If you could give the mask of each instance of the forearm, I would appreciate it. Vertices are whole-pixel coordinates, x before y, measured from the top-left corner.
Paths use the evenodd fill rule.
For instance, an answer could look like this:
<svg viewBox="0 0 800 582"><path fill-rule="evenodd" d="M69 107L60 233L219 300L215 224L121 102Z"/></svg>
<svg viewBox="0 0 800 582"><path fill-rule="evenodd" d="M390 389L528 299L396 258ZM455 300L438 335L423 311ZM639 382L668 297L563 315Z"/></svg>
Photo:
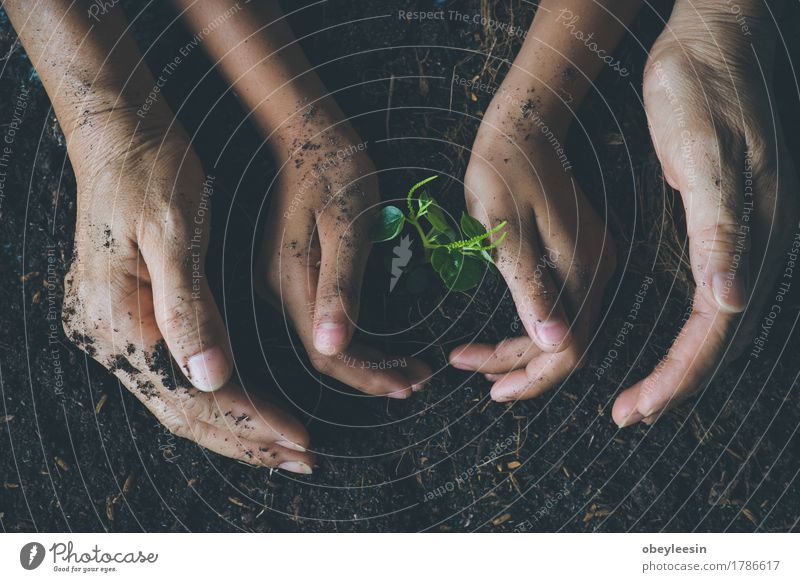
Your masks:
<svg viewBox="0 0 800 582"><path fill-rule="evenodd" d="M97 141L99 129L122 118L136 120L134 113L154 86L152 75L142 59L135 41L127 31L126 19L120 7L109 8L98 25L90 10L92 3L84 0L44 0L37 2L26 0L6 0L3 5L30 59L42 81L67 139L69 156L75 167L98 155L102 145ZM161 100L153 108L150 119L170 116L168 106ZM131 130L137 124L132 121Z"/></svg>
<svg viewBox="0 0 800 582"><path fill-rule="evenodd" d="M533 106L548 117L548 121L554 129L565 131L573 114L587 93L592 82L605 66L626 77L630 72L611 54L642 4L642 0L604 1L590 2L583 0L544 0L539 7L524 43L512 67L503 83L502 91L521 97L530 96Z"/></svg>
<svg viewBox="0 0 800 582"><path fill-rule="evenodd" d="M312 68L295 38L277 2L273 1L243 3L239 0L173 0L194 32L206 29L203 44L211 58L253 116L256 124L276 142L281 143L283 136L293 132L282 131L314 102L320 117L341 118L341 112ZM285 153L286 148L275 148L278 155Z"/></svg>

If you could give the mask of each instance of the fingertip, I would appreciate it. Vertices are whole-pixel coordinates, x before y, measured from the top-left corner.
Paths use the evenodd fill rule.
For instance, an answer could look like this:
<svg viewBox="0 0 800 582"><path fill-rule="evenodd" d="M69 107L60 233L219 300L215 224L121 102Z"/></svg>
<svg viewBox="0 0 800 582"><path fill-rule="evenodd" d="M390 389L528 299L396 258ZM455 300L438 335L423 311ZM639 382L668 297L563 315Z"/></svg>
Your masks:
<svg viewBox="0 0 800 582"><path fill-rule="evenodd" d="M537 323L534 328L535 334L535 338L540 347L545 351L553 353L562 351L568 347L571 341L571 333L570 328L566 321L560 318L552 318L543 322Z"/></svg>
<svg viewBox="0 0 800 582"><path fill-rule="evenodd" d="M468 352L469 348L469 345L462 345L457 347L451 351L448 357L448 361L451 366L457 369L461 370L465 370L469 369L466 363L466 358L463 357L465 352Z"/></svg>
<svg viewBox="0 0 800 582"><path fill-rule="evenodd" d="M464 371L474 371L480 369L487 361L495 351L495 346L486 344L472 343L474 344L465 344L454 349L450 354L448 360L450 365L454 368Z"/></svg>
<svg viewBox="0 0 800 582"><path fill-rule="evenodd" d="M314 348L321 354L330 356L341 352L347 347L350 337L350 326L341 323L329 322L320 322L315 326L314 335Z"/></svg>
<svg viewBox="0 0 800 582"><path fill-rule="evenodd" d="M746 287L741 275L737 273L716 273L712 279L712 290L715 301L720 308L724 311L733 314L737 314L743 312L746 306Z"/></svg>
<svg viewBox="0 0 800 582"><path fill-rule="evenodd" d="M388 398L402 400L409 398L413 393L413 391L411 387L406 388L389 392L384 395Z"/></svg>
<svg viewBox="0 0 800 582"><path fill-rule="evenodd" d="M213 392L223 387L231 377L232 367L230 360L226 352L219 347L212 347L190 357L187 361L185 371L188 379L197 389L206 392Z"/></svg>
<svg viewBox="0 0 800 582"><path fill-rule="evenodd" d="M433 372L428 365L423 362L419 362L414 366L410 366L409 376L412 383L411 388L413 393L423 390L431 380Z"/></svg>
<svg viewBox="0 0 800 582"><path fill-rule="evenodd" d="M276 444L288 449L300 452L307 452L307 449L303 445L287 440L284 439L276 441Z"/></svg>
<svg viewBox="0 0 800 582"><path fill-rule="evenodd" d="M613 406L612 413L612 418L619 428L625 428L640 421L645 416L637 411L638 390L634 387L625 391L618 396Z"/></svg>
<svg viewBox="0 0 800 582"><path fill-rule="evenodd" d="M299 474L309 475L313 473L313 468L301 461L287 461L280 464L277 468L284 470L294 473Z"/></svg>
<svg viewBox="0 0 800 582"><path fill-rule="evenodd" d="M530 381L525 370L517 370L504 375L491 387L490 394L492 400L499 403L503 403L515 400L526 399L528 389L530 386Z"/></svg>
<svg viewBox="0 0 800 582"><path fill-rule="evenodd" d="M621 429L629 427L641 421L646 417L634 409L623 415L620 415L618 420L616 420L617 426Z"/></svg>

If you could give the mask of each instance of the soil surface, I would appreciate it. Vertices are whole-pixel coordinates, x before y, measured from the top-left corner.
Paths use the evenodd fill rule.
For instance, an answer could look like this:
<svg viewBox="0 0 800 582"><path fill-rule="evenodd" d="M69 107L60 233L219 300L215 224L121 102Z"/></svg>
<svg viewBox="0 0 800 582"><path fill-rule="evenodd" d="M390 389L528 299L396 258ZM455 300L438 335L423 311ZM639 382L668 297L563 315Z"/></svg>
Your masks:
<svg viewBox="0 0 800 582"><path fill-rule="evenodd" d="M653 425L618 430L609 416L615 394L651 370L677 333L687 304L686 266L680 262L680 212L674 192L665 186L649 139L640 101L642 64L668 7L642 14L616 54L631 73L626 79L607 69L580 111L568 144L572 165L587 194L611 224L620 250L620 266L608 292L608 312L589 365L560 387L535 400L504 405L489 401L487 380L445 366L445 353L465 339L497 340L521 332L504 284L492 274L475 294L448 294L432 280L425 293L388 292L389 278L378 248L369 270L359 334L399 355L419 354L438 370L429 387L406 401L364 398L347 389L331 390L294 349L278 313L252 296L252 250L260 241L259 208L275 167L238 103L198 49L169 75L163 91L192 137L208 173L216 178L210 276L231 332L239 372L265 393L279 385L311 432L319 465L309 478L255 468L217 456L170 435L117 380L64 337L60 323L64 273L71 255L75 216L75 183L61 132L37 76L4 15L0 16L0 130L11 150L0 202L0 521L3 531L780 531L797 530L800 517L800 412L797 382L800 342L794 333L800 297L793 287L759 357L734 361L701 395ZM452 85L453 75L497 85L522 39L460 18L409 23L398 18L397 9L458 11L469 19L478 14L527 29L533 10L531 2L446 1L333 0L298 10L291 21L310 58L368 145L386 200L402 195L411 184L435 172L443 176L432 191L448 211L458 214L463 206L461 179L478 123L492 96ZM123 2L152 70L161 71L192 38L165 3ZM789 63L800 57L796 32L778 58L777 93L789 147L800 163L798 89ZM636 324L621 346L613 344L647 276L655 279L642 300ZM800 29L797 4L782 22L787 31ZM18 128L11 123L21 101L23 116ZM616 349L603 375L596 371Z"/></svg>

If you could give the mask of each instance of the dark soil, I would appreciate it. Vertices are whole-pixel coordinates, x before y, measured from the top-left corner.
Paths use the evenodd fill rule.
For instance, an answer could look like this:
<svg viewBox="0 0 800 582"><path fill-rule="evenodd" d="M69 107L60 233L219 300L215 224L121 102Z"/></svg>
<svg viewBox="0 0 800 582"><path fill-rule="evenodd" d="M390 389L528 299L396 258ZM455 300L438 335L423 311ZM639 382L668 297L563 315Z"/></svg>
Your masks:
<svg viewBox="0 0 800 582"><path fill-rule="evenodd" d="M71 253L75 214L75 184L60 131L45 94L4 15L0 24L0 133L6 134L18 97L29 90L22 126L14 138L0 209L0 520L3 531L523 531L796 531L800 517L798 372L798 293L793 288L759 358L734 362L703 394L655 424L619 431L609 417L614 395L651 370L677 333L687 304L684 269L664 241L680 222L674 194L664 184L649 140L639 95L645 51L659 31L659 15L643 13L617 53L631 77L606 71L582 109L569 143L570 158L584 189L613 226L620 250L619 273L609 290L609 310L598 337L594 361L560 388L535 400L506 405L491 403L485 379L445 367L445 353L466 339L495 340L521 332L504 284L492 275L474 296L446 293L432 281L425 294L387 293L389 277L378 255L370 268L359 333L401 355L421 354L438 372L428 388L406 401L364 398L347 389L330 390L294 350L278 314L252 297L252 249L258 245L261 201L275 169L235 98L197 49L171 74L164 90L216 182L210 275L232 335L240 372L266 391L279 384L311 432L320 463L310 478L255 468L220 457L170 435L113 376L75 347L60 329L62 281ZM491 83L501 80L520 40L462 21L401 22L396 1L333 0L299 12L292 22L312 60L359 131L379 169L383 198L399 197L412 183L433 173L443 175L434 192L449 212L463 207L461 180L476 127L491 97L450 86L453 73ZM159 72L191 38L164 3L124 2L152 69ZM797 6L783 21L789 48L778 57L777 91L790 148L800 163L798 90L789 62L797 60L800 16ZM526 27L533 13L530 2L450 1L445 8L472 15L486 10L493 18ZM605 373L597 374L644 280L654 275L636 324ZM402 8L425 11L443 3L418 0ZM171 360L153 362L171 378ZM121 370L131 365L120 355Z"/></svg>

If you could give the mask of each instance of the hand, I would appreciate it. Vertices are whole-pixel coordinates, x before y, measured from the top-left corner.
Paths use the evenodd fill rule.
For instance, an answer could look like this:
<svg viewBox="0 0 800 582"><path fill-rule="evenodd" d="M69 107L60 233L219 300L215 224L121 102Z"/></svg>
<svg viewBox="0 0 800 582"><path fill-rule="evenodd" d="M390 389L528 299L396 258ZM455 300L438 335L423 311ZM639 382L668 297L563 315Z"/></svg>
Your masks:
<svg viewBox="0 0 800 582"><path fill-rule="evenodd" d="M697 12L685 2L677 2L667 28L653 46L645 72L644 97L651 133L667 182L681 193L685 210L691 269L696 286L691 314L665 358L649 376L620 394L613 408L613 419L621 426L652 420L708 384L721 365L739 355L755 334L766 306L773 301L775 284L784 271L784 257L798 231L797 177L782 139L771 87L774 33L760 3L744 2L742 8L753 33L747 37L728 8L717 6L711 13Z"/></svg>
<svg viewBox="0 0 800 582"><path fill-rule="evenodd" d="M229 380L233 367L224 325L204 276L204 263L210 225L208 188L200 164L182 130L174 123L149 121L137 128L134 115L113 113L96 119L87 114L85 127L74 134L69 148L72 155L78 186L78 210L74 259L66 278L63 320L66 334L87 353L114 373L169 431L225 456L250 463L310 474L314 456L304 451L309 437L300 423L289 415L256 398Z"/></svg>
<svg viewBox="0 0 800 582"><path fill-rule="evenodd" d="M466 174L465 185L468 210L488 228L508 220L507 238L496 250L496 263L510 290L527 335L502 341L498 344L469 344L456 348L450 355L450 364L460 369L484 372L493 383L491 397L500 402L535 397L561 382L582 362L601 306L604 288L616 268L615 246L605 226L573 179L565 160L532 120L541 114L522 99L504 99L501 108L490 107L491 114L482 122ZM564 134L555 136L563 145ZM515 107L508 102L524 104Z"/></svg>
<svg viewBox="0 0 800 582"><path fill-rule="evenodd" d="M403 357L406 367L385 369L379 364L389 358L377 349L351 341L358 317L361 285L371 246L370 231L379 202L378 187L373 166L366 153L367 144L361 141L350 127L322 107L312 106L292 120L275 138L289 155L280 171L273 192L257 272L256 286L260 294L281 305L309 354L312 365L319 371L369 394L403 399L422 388L431 375L430 368L420 360Z"/></svg>

